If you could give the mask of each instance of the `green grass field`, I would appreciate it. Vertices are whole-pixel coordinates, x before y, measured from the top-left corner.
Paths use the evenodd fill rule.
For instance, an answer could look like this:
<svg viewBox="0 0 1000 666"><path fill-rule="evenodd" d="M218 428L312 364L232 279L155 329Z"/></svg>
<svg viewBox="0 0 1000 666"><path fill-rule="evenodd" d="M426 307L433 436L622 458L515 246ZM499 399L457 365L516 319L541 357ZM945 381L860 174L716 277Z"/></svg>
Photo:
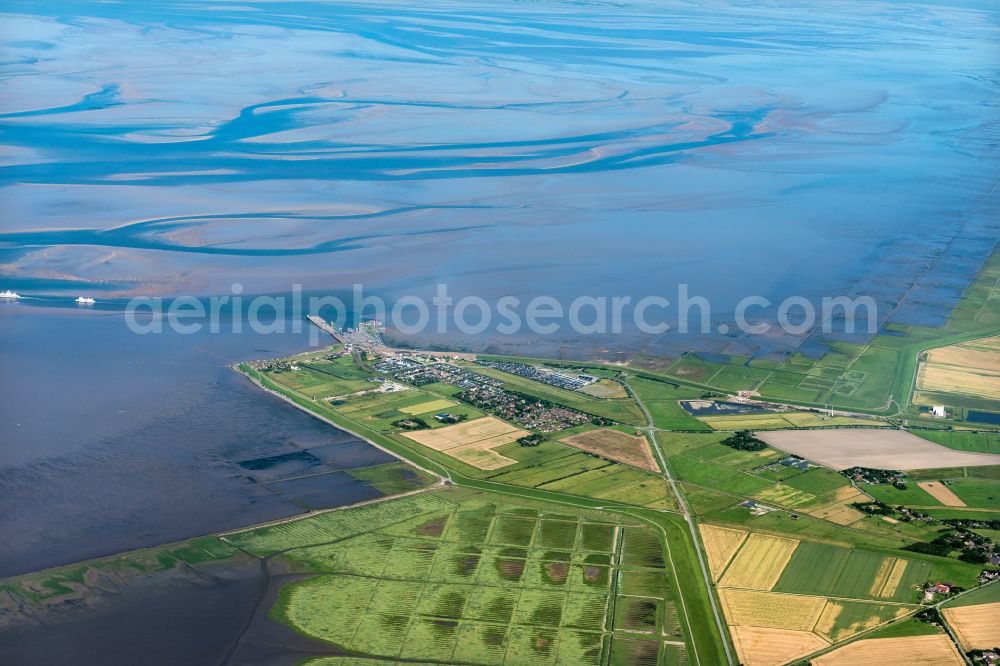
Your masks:
<svg viewBox="0 0 1000 666"><path fill-rule="evenodd" d="M1000 510L1000 479L962 478L950 481L948 487L955 494L969 507L993 510Z"/></svg>
<svg viewBox="0 0 1000 666"><path fill-rule="evenodd" d="M711 430L708 426L692 416L679 405L679 400L700 398L701 391L683 387L675 383L671 383L639 376L627 378L628 383L636 394L643 402L651 414L654 423L658 428L685 430Z"/></svg>
<svg viewBox="0 0 1000 666"><path fill-rule="evenodd" d="M360 480L367 482L381 492L387 495L397 494L414 490L432 485L435 478L403 462L392 462L378 465L347 470L348 474Z"/></svg>
<svg viewBox="0 0 1000 666"><path fill-rule="evenodd" d="M918 608L917 606L903 607L896 604L889 604L839 600L833 600L829 602L839 610L832 625L824 628L819 633L833 642L844 640L869 627L880 625Z"/></svg>
<svg viewBox="0 0 1000 666"><path fill-rule="evenodd" d="M663 639L685 640L674 600L674 582L664 568L663 540L654 530L614 516L457 489L411 496L300 520L283 526L247 531L226 539L254 552L284 552L284 557L319 575L287 585L270 614L302 633L336 645L354 655L385 659L508 664L602 664L614 652L617 641L634 639L634 632L649 632L658 648ZM358 532L360 522L369 525L368 531ZM622 559L623 574L613 563Z"/></svg>
<svg viewBox="0 0 1000 666"><path fill-rule="evenodd" d="M357 367L350 356L341 356L332 361L324 360L301 362L298 366L298 370L289 370L276 373L281 375L283 382L311 397L324 397L341 395L371 389L373 385L368 380L369 374Z"/></svg>
<svg viewBox="0 0 1000 666"><path fill-rule="evenodd" d="M861 599L877 598L871 592L872 585L886 555L880 552L857 549L848 549L821 543L804 541L799 544L774 589L778 592L789 592ZM907 560L906 569L894 593L884 599L901 602L915 601L917 593L912 586L926 582L931 572L931 565L918 560Z"/></svg>
<svg viewBox="0 0 1000 666"><path fill-rule="evenodd" d="M944 604L944 608L949 608L1000 602L1000 585L993 583L978 589L973 590Z"/></svg>
<svg viewBox="0 0 1000 666"><path fill-rule="evenodd" d="M876 499L890 506L902 505L924 507L932 507L941 506L940 502L918 486L915 481L904 484L907 488L901 489L885 484L876 485L860 484L861 490Z"/></svg>
<svg viewBox="0 0 1000 666"><path fill-rule="evenodd" d="M952 430L928 430L914 429L909 432L952 449L972 452L1000 454L1000 432L992 432L980 431L976 432Z"/></svg>
<svg viewBox="0 0 1000 666"><path fill-rule="evenodd" d="M915 619L907 619L902 621L892 624L868 634L865 638L877 639L878 638L898 638L914 636L932 635L943 633L943 629L936 625Z"/></svg>

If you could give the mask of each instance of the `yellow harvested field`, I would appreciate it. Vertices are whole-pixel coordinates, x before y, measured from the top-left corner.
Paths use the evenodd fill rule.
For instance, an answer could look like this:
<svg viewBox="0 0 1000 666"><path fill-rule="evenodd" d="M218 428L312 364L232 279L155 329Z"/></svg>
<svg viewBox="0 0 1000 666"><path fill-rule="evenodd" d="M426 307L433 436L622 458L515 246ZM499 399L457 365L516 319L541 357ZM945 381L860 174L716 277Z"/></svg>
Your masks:
<svg viewBox="0 0 1000 666"><path fill-rule="evenodd" d="M461 461L481 469L496 469L518 462L498 453L492 449L517 440L529 433L492 416L482 418L436 429L400 433L405 437L430 448L442 452Z"/></svg>
<svg viewBox="0 0 1000 666"><path fill-rule="evenodd" d="M894 565L894 558L886 557L882 561L869 591L870 595L875 596L880 596L891 573Z"/></svg>
<svg viewBox="0 0 1000 666"><path fill-rule="evenodd" d="M724 586L762 590L770 590L777 581L799 543L798 540L754 533L748 538L727 570L720 584Z"/></svg>
<svg viewBox="0 0 1000 666"><path fill-rule="evenodd" d="M931 482L919 482L917 485L944 505L951 507L965 507L966 505L951 489L939 482L933 481Z"/></svg>
<svg viewBox="0 0 1000 666"><path fill-rule="evenodd" d="M841 486L834 491L833 499L825 504L805 510L809 515L841 525L849 525L863 518L864 514L850 504L861 501L866 501L866 496L858 490L852 486Z"/></svg>
<svg viewBox="0 0 1000 666"><path fill-rule="evenodd" d="M978 649L989 649L1000 644L1000 602L955 608L944 609L943 613L947 621L955 631L960 642L965 650Z"/></svg>
<svg viewBox="0 0 1000 666"><path fill-rule="evenodd" d="M809 511L810 515L824 519L839 525L845 526L850 525L863 518L865 514L850 506L841 506L835 510L824 510L817 512Z"/></svg>
<svg viewBox="0 0 1000 666"><path fill-rule="evenodd" d="M457 403L442 399L438 399L406 407L400 408L399 411L407 414L414 415L422 414L430 412L442 410L453 406Z"/></svg>
<svg viewBox="0 0 1000 666"><path fill-rule="evenodd" d="M659 468L655 461L648 442L645 437L638 437L613 429L598 429L584 432L564 438L560 442L586 452L653 472L659 472Z"/></svg>
<svg viewBox="0 0 1000 666"><path fill-rule="evenodd" d="M740 662L746 666L780 666L828 646L829 644L811 632L757 627L737 626L732 628L732 634Z"/></svg>
<svg viewBox="0 0 1000 666"><path fill-rule="evenodd" d="M706 550L710 570L713 580L718 580L722 573L734 554L748 534L746 531L701 524L699 528Z"/></svg>
<svg viewBox="0 0 1000 666"><path fill-rule="evenodd" d="M910 666L917 665L936 666L961 665L965 663L961 656L945 633L932 635L860 640L823 655L811 659L812 666L855 666L859 664L878 664L878 666Z"/></svg>
<svg viewBox="0 0 1000 666"><path fill-rule="evenodd" d="M869 604L871 611L868 616L859 619L846 626L837 627L837 621L844 610L845 602L830 599L813 630L825 638L834 643L845 640L862 632L873 628L911 612L912 607L881 604ZM895 610L892 617L886 617L883 613L887 608ZM854 604L858 602L846 602Z"/></svg>
<svg viewBox="0 0 1000 666"><path fill-rule="evenodd" d="M855 487L850 485L845 485L837 488L834 492L835 500L839 502L856 502L861 500L858 498L864 498L867 496Z"/></svg>
<svg viewBox="0 0 1000 666"><path fill-rule="evenodd" d="M929 350L917 371L916 388L918 392L925 391L966 395L974 396L981 399L1000 400L1000 335Z"/></svg>
<svg viewBox="0 0 1000 666"><path fill-rule="evenodd" d="M812 630L828 602L824 597L719 588L719 594L728 623L732 626L750 626L805 631Z"/></svg>
<svg viewBox="0 0 1000 666"><path fill-rule="evenodd" d="M890 598L894 595L898 587L900 581L907 567L907 561L899 558L890 557L886 557L882 562L870 589L870 593L873 597Z"/></svg>
<svg viewBox="0 0 1000 666"><path fill-rule="evenodd" d="M831 499L823 504L805 509L805 512L814 517L829 521L838 525L849 525L863 519L864 515L850 504L867 500L865 494L852 486L841 486L834 491Z"/></svg>
<svg viewBox="0 0 1000 666"><path fill-rule="evenodd" d="M903 430L885 428L877 429L857 428L849 429L829 428L831 429L766 431L758 432L758 437L773 447L837 470L842 470L854 466L887 469L914 470L946 467L979 466L1000 464L1000 455L968 452L951 449L924 439Z"/></svg>

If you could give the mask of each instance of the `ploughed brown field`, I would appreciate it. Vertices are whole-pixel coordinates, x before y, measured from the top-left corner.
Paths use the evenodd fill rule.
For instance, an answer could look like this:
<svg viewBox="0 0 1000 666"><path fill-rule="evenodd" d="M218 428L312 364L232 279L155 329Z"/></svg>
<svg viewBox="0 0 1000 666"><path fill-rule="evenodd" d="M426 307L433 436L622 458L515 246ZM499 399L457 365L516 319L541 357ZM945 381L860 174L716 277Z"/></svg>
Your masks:
<svg viewBox="0 0 1000 666"><path fill-rule="evenodd" d="M655 460L645 437L638 437L613 429L598 429L584 432L564 438L560 442L586 452L653 472L660 472Z"/></svg>
<svg viewBox="0 0 1000 666"><path fill-rule="evenodd" d="M923 439L905 431L896 429L845 429L765 431L757 432L757 437L774 447L837 470L858 466L873 468L904 470L950 467L1000 465L1000 455L957 451Z"/></svg>
<svg viewBox="0 0 1000 666"><path fill-rule="evenodd" d="M954 507L965 507L966 505L951 489L941 483L936 481L930 482L921 482L916 485L921 488L944 505Z"/></svg>

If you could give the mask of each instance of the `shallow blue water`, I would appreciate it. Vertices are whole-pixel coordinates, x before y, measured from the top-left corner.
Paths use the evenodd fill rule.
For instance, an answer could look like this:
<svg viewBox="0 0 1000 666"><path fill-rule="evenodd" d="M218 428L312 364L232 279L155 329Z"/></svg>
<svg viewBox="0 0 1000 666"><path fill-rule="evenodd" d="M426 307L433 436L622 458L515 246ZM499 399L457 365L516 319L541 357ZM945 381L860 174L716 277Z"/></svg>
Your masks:
<svg viewBox="0 0 1000 666"><path fill-rule="evenodd" d="M233 360L302 348L306 337L132 336L112 310L131 295L225 294L238 281L248 294L346 290L356 282L385 295L430 294L436 282L447 282L454 296L672 295L680 282L711 301L714 319L726 322L742 297L870 295L880 304L880 321L940 324L1000 237L997 160L1000 41L995 4L984 2L571 2L258 2L4 2L0 62L0 287L38 298L0 309L0 359L3 363L0 478L7 549L0 574L285 515L289 504L248 495L230 461L317 443L330 432L256 393L224 367ZM457 344L571 357L636 352L672 356L685 349L748 354L794 349L820 354L832 338L813 334L756 339L671 333L655 341L633 332L617 336L447 338ZM109 303L86 316L58 309L82 292Z"/></svg>
<svg viewBox="0 0 1000 666"><path fill-rule="evenodd" d="M0 168L0 195L7 211L0 239L0 282L27 293L206 294L225 292L234 280L253 292L282 293L295 282L316 290L345 288L357 280L391 294L424 293L437 281L448 281L455 291L483 296L671 293L682 281L710 299L722 320L740 298L872 294L887 317L908 323L939 324L997 239L996 107L1000 46L996 7L989 2L738 3L431 1L411 7L385 2L14 2L6 3L3 67L7 77L0 113L5 158Z"/></svg>
<svg viewBox="0 0 1000 666"><path fill-rule="evenodd" d="M300 513L305 508L327 508L380 496L380 492L340 471L390 461L394 458L305 414L258 389L228 367L237 360L273 357L307 347L306 335L132 335L122 323L120 314L51 309L41 314L23 305L0 304L0 422L4 431L0 448L0 493L5 508L0 514L0 577L98 556L238 527ZM309 470L247 470L242 461L306 450L318 461Z"/></svg>

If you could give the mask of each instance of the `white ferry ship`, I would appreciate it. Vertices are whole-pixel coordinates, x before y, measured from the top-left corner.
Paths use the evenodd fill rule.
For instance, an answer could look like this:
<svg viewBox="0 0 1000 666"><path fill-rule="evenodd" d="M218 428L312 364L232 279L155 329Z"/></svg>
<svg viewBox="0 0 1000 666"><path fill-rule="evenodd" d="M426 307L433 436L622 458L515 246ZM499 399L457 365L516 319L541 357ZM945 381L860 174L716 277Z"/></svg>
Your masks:
<svg viewBox="0 0 1000 666"><path fill-rule="evenodd" d="M15 300L21 298L20 294L10 290L6 290L1 292L0 293L0 299Z"/></svg>
<svg viewBox="0 0 1000 666"><path fill-rule="evenodd" d="M96 302L94 298L81 296L74 301L78 304L93 304Z"/></svg>

